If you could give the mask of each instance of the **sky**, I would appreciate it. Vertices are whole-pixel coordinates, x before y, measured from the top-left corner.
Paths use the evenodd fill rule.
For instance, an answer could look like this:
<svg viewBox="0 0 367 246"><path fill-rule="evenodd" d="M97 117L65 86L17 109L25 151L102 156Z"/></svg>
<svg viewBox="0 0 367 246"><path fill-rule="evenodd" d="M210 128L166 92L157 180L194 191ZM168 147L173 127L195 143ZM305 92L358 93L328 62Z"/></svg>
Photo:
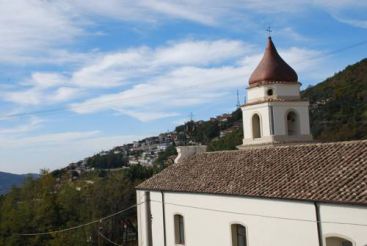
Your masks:
<svg viewBox="0 0 367 246"><path fill-rule="evenodd" d="M237 89L243 102L249 76L260 60L265 46L268 26L272 28L272 38L280 54L297 72L303 89L320 82L346 67L366 57L367 43L367 1L347 0L167 0L0 0L0 171L16 173L38 173L40 169L54 169L62 167L103 150L171 130L188 119L192 111L195 120L207 119L213 116L234 110L237 100L236 95Z"/></svg>

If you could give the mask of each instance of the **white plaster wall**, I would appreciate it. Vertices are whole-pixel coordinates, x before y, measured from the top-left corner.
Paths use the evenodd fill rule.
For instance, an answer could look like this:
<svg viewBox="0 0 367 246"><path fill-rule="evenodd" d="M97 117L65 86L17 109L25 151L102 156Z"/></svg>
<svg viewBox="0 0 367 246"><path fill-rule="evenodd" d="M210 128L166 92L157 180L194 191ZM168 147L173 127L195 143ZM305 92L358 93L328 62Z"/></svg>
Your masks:
<svg viewBox="0 0 367 246"><path fill-rule="evenodd" d="M164 241L163 232L163 223L162 196L160 192L150 192L150 203L152 219L151 221L152 225L152 236L153 234L152 241L153 245L163 245L163 239ZM147 235L146 212L146 207L147 205L145 201L145 191L137 191L137 201L138 207L137 205L138 232L138 236L139 246L147 246Z"/></svg>
<svg viewBox="0 0 367 246"><path fill-rule="evenodd" d="M231 236L230 225L236 222L247 227L248 246L266 246L271 245L294 246L319 246L314 203L309 202L287 201L277 200L211 195L180 193L165 193L166 233L167 246L175 246L174 231L174 214L180 214L184 217L185 235L185 245L194 246L231 246ZM367 224L367 207L321 204L320 209L323 237L325 246L325 238L329 236L337 236L345 238L353 242L355 246L367 246L367 227L357 224ZM162 206L161 192L151 192L152 231L153 239L153 246L163 246L164 242ZM146 246L145 208L145 204L138 205L139 246ZM138 201L143 201L144 192L137 191ZM355 224L350 225L344 223Z"/></svg>
<svg viewBox="0 0 367 246"><path fill-rule="evenodd" d="M269 102L242 107L243 118L244 144L252 143L252 144L272 142L274 141L273 136L271 135L270 112L270 106L274 107L273 108L274 132L274 136L287 136L286 116L289 111L292 110L298 114L299 120L299 124L300 134L305 136L310 135L309 106L309 102L305 101L292 101L290 102ZM254 114L258 114L260 116L262 137L258 139L253 139L252 128L252 118ZM291 139L296 140L294 137Z"/></svg>
<svg viewBox="0 0 367 246"><path fill-rule="evenodd" d="M261 128L261 135L264 136L270 136L270 129L269 118L268 103L261 103L263 104L258 104L247 107L243 110L243 120L244 138L247 139L251 139L253 138L252 129L252 116L256 113L260 116Z"/></svg>
<svg viewBox="0 0 367 246"><path fill-rule="evenodd" d="M276 103L272 103L273 107L274 123L274 134L277 135L287 135L286 120L286 116L289 111L292 110L297 113L298 117L299 117L300 129L300 134L303 135L309 135L310 133L309 110L308 108L309 102L301 102Z"/></svg>
<svg viewBox="0 0 367 246"><path fill-rule="evenodd" d="M247 89L247 98L248 102L264 99L268 97L267 93L268 89L273 89L273 96L278 97L299 97L300 95L300 84L272 84L274 85L269 85L261 86L250 88Z"/></svg>
<svg viewBox="0 0 367 246"><path fill-rule="evenodd" d="M184 218L185 234L185 245L194 246L231 246L231 236L230 225L234 223L239 223L246 226L248 235L248 246L255 246L280 245L285 246L318 246L317 226L315 222L315 207L310 203L281 201L234 197L228 197L209 195L186 194L172 193L165 193L166 224L167 240L167 246L174 246L174 214L182 214ZM160 205L152 209L153 219L153 246L164 246L162 235L163 233L161 210L161 201L157 195L157 201L152 200L152 204L156 203ZM253 215L253 214L307 220L311 221L299 221L274 218L268 218ZM140 246L146 245L139 242Z"/></svg>
<svg viewBox="0 0 367 246"><path fill-rule="evenodd" d="M147 233L146 235L147 230L146 223L146 214L145 205L146 207L145 198L145 192L143 191L138 191L136 192L137 200L137 213L138 233L138 237L139 245L144 246L148 245L146 243Z"/></svg>
<svg viewBox="0 0 367 246"><path fill-rule="evenodd" d="M320 215L322 223L322 228L324 239L329 236L337 236L342 237L351 241L354 243L354 246L363 246L367 245L367 227L365 226L352 225L331 223L330 222L346 223L353 224L367 224L367 207L350 206L346 206L326 204L322 204L320 207Z"/></svg>
<svg viewBox="0 0 367 246"><path fill-rule="evenodd" d="M161 245L163 246L164 239L163 228L163 221L162 198L162 194L159 192L152 192L150 193L151 203L152 224L153 245L153 246L158 245L156 246Z"/></svg>

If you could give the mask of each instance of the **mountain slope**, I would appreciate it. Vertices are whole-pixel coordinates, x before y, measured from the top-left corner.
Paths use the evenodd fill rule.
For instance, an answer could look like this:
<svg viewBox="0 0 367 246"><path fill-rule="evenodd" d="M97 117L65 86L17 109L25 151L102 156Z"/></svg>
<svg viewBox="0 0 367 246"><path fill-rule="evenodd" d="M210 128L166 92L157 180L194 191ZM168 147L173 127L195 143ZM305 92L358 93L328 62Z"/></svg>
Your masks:
<svg viewBox="0 0 367 246"><path fill-rule="evenodd" d="M338 141L360 139L367 139L367 59L364 59L353 65L348 66L342 71L337 73L333 76L318 84L303 91L302 96L310 100L310 107L311 127L314 138L321 141Z"/></svg>
<svg viewBox="0 0 367 246"><path fill-rule="evenodd" d="M0 195L3 194L4 194L9 191L12 186L18 186L22 184L26 177L28 177L28 174L22 175L13 174L4 172L0 172ZM38 176L34 174L29 174L30 175L34 177Z"/></svg>

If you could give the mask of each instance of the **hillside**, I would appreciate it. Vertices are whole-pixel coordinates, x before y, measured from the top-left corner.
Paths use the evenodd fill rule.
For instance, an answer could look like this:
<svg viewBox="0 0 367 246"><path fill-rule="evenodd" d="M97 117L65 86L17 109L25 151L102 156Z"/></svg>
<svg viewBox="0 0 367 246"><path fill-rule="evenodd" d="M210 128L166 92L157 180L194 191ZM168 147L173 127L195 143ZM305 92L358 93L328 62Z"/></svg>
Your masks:
<svg viewBox="0 0 367 246"><path fill-rule="evenodd" d="M353 65L348 66L342 71L337 73L333 76L318 84L303 91L302 96L310 100L310 107L311 127L314 138L321 141L338 141L360 139L367 139L367 58L363 60Z"/></svg>
<svg viewBox="0 0 367 246"><path fill-rule="evenodd" d="M320 141L340 141L362 139L367 139L367 58L355 64L347 67L342 71L320 83L301 92L302 97L310 99L310 108L311 130L315 140ZM86 159L85 165L88 167L101 168L106 169L127 166L133 163L143 163L147 161L142 158L142 155L146 159L148 156L151 164L156 164L163 163L172 153L166 154L164 158L158 158L159 150L158 148L153 156L151 153L152 146L156 145L173 146L182 145L203 144L208 145L208 151L212 151L236 149L236 147L242 143L243 132L242 131L242 113L239 108L230 114L226 113L212 118L206 121L201 120L197 121L190 121L176 127L174 132L163 133L158 136L144 139L132 144L116 147L108 151L102 152ZM75 164L80 166L83 161Z"/></svg>
<svg viewBox="0 0 367 246"><path fill-rule="evenodd" d="M109 245L102 242L98 233L102 232L115 242L125 245L136 245L136 211L133 209L107 220L64 234L55 234L23 238L13 232L23 232L46 231L71 227L100 218L133 205L136 200L134 187L138 184L172 163L172 157L177 154L174 147L178 145L208 144L208 151L214 151L228 149L234 149L242 142L242 111L238 109L232 113L220 115L205 121L191 121L176 127L175 131L165 133L111 149L86 158L63 169L56 170L51 173L43 172L37 180L27 179L23 185L12 190L4 196L0 197L0 245ZM327 141L337 141L367 138L367 59L364 59L318 84L303 91L302 96L310 99L311 129L316 140ZM12 178L23 181L25 176L13 175L0 172L0 190L4 183L9 185Z"/></svg>
<svg viewBox="0 0 367 246"><path fill-rule="evenodd" d="M0 172L0 195L3 194L4 194L10 190L12 186L18 186L22 184L28 175L28 174L24 175L20 175L3 172ZM32 177L36 177L38 175L33 174L30 174Z"/></svg>

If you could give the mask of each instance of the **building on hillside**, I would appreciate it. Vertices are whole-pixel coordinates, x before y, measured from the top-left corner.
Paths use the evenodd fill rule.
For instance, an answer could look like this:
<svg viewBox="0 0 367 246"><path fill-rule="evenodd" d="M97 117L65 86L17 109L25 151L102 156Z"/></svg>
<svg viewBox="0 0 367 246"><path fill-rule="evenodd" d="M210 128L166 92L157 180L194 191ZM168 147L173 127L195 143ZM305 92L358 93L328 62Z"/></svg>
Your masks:
<svg viewBox="0 0 367 246"><path fill-rule="evenodd" d="M296 73L278 54L270 37L265 52L260 63L250 78L247 103L242 106L244 135L243 144L238 151L223 151L197 154L180 158L177 162L141 184L137 188L137 204L140 246L172 246L176 245L199 246L265 246L269 245L286 246L367 246L367 140L360 141L322 143L313 143L310 131L307 101L300 98L300 84Z"/></svg>

